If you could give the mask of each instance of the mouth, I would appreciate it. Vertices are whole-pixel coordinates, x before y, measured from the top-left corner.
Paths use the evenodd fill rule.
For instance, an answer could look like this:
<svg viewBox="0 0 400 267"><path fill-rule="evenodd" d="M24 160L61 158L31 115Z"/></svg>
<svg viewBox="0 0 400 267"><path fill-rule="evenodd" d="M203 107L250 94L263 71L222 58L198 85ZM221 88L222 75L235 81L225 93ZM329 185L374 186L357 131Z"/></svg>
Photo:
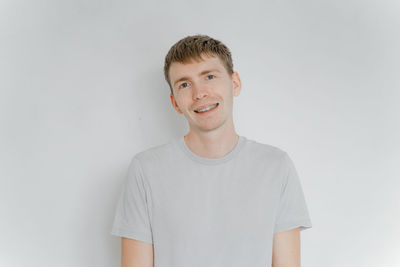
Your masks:
<svg viewBox="0 0 400 267"><path fill-rule="evenodd" d="M219 105L219 103L215 103L217 104L211 105L203 109L199 110L195 110L193 111L199 114L209 113L215 110Z"/></svg>

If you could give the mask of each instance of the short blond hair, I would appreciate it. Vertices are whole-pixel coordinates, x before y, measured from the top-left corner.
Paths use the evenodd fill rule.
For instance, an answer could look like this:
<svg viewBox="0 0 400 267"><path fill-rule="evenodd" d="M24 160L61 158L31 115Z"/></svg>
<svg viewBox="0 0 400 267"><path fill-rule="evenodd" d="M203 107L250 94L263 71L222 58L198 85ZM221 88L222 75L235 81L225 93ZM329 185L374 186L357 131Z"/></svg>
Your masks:
<svg viewBox="0 0 400 267"><path fill-rule="evenodd" d="M210 56L215 56L219 58L222 62L229 75L233 75L233 67L232 56L230 51L227 46L220 41L212 38L206 35L195 35L191 36L188 36L180 40L171 47L165 58L164 69L164 73L165 79L169 86L172 94L173 94L173 91L170 79L169 72L170 67L173 62L178 62L184 64L189 62L193 59L197 61L202 60L202 54Z"/></svg>

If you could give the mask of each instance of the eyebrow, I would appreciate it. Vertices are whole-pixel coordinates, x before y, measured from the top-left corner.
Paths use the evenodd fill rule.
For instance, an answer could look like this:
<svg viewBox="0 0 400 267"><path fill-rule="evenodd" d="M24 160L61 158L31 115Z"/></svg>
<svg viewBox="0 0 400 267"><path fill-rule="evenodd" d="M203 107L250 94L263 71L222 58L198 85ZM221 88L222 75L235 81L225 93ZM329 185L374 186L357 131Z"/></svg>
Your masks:
<svg viewBox="0 0 400 267"><path fill-rule="evenodd" d="M209 70L205 70L198 74L198 76L200 76L204 75L208 73L215 72L221 72L217 69L213 69ZM184 76L186 77L182 77L178 79L178 80L174 82L174 86L179 82L181 81L188 80L191 78Z"/></svg>

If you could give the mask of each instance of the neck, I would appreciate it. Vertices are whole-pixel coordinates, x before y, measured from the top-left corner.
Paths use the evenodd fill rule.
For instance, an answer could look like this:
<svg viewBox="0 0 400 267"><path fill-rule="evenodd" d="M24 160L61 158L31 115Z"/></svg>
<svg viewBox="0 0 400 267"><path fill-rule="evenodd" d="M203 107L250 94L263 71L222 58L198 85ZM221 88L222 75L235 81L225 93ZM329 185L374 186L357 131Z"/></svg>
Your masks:
<svg viewBox="0 0 400 267"><path fill-rule="evenodd" d="M197 134L191 130L184 138L186 144L191 151L195 154L201 157L208 158L220 158L231 152L235 148L239 140L239 136L234 130L227 133L221 133L221 134L209 132L205 134Z"/></svg>

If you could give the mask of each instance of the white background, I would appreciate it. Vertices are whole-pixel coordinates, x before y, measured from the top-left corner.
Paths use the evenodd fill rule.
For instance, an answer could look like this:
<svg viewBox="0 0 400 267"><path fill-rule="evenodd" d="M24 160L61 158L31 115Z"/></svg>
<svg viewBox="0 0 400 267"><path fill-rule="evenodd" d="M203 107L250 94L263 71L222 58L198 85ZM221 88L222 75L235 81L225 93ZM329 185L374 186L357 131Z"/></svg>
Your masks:
<svg viewBox="0 0 400 267"><path fill-rule="evenodd" d="M400 266L400 198L398 194L400 187L400 91L400 5L398 1L331 0L277 1L170 1L149 2L110 0L105 1L1 0L0 5L0 224L0 266L9 267L24 266L101 267L120 265L120 238L110 235L114 211L130 159L138 152L185 134L188 129L185 118L172 108L169 98L169 89L163 77L164 58L170 47L181 38L193 34L207 34L224 42L232 51L235 70L239 72L243 86L240 96L235 98L234 117L237 133L251 139L276 146L288 152L294 161L300 177L314 228L302 232L302 266L317 267L391 267Z"/></svg>

